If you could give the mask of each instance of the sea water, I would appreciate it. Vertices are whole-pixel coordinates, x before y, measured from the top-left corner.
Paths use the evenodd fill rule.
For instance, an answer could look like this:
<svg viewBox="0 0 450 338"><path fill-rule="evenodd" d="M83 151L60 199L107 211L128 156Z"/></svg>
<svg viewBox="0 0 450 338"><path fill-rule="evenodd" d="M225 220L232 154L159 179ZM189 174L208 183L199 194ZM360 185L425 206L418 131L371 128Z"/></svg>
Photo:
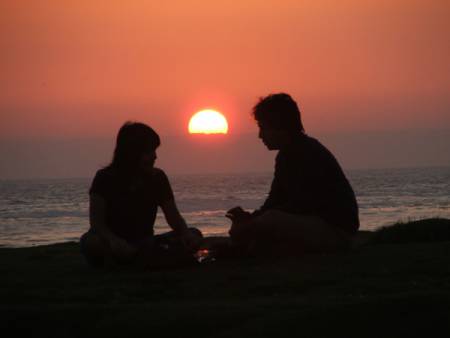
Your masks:
<svg viewBox="0 0 450 338"><path fill-rule="evenodd" d="M88 191L92 178L70 179L6 180L0 182L0 246L17 247L47 244L66 241L76 241L88 228ZM347 170L346 174L356 193L360 213L361 229L371 230L400 221L406 221L434 217L450 218L450 167L439 168L418 168L371 170ZM226 210L239 205L248 210L254 210L264 202L270 187L272 173L243 174L173 175L168 173L179 209L189 225L197 227L206 235L226 235L231 222L224 216ZM156 234L169 230L162 213L158 212L155 228Z"/></svg>

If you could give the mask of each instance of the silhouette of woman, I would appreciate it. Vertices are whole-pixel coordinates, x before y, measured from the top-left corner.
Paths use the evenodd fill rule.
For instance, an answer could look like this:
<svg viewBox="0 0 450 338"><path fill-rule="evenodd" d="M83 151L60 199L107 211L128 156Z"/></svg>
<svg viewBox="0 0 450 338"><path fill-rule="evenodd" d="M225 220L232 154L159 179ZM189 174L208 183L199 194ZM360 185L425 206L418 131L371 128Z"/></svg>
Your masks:
<svg viewBox="0 0 450 338"><path fill-rule="evenodd" d="M90 229L80 239L82 252L90 264L97 267L112 263L134 264L148 266L174 265L193 261L192 252L198 248L202 239L202 233L194 228L188 228L177 208L169 180L163 170L155 167L156 151L160 144L160 136L150 127L142 123L127 122L119 130L113 157L111 164L97 171L89 191L90 199ZM174 231L161 235L154 235L154 225L158 207L161 207L167 222Z"/></svg>

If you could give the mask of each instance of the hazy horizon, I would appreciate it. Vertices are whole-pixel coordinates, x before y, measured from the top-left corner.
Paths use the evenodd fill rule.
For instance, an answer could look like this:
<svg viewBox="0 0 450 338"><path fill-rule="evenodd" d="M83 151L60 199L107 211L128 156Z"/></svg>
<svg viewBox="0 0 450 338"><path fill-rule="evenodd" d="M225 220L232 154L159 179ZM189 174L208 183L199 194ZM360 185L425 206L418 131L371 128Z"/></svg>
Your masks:
<svg viewBox="0 0 450 338"><path fill-rule="evenodd" d="M311 134L333 152L344 170L450 166L450 129L444 130L401 131L352 133L327 133ZM275 151L268 151L258 138L256 132L234 135L199 135L161 136L163 145L157 150L158 158L155 166L163 168L169 175L192 174L269 172L273 171ZM108 164L112 157L115 139L115 134L107 138L65 139L57 138L51 139L19 140L3 139L0 144L0 157L8 160L0 163L0 179L57 178L92 177L99 168Z"/></svg>

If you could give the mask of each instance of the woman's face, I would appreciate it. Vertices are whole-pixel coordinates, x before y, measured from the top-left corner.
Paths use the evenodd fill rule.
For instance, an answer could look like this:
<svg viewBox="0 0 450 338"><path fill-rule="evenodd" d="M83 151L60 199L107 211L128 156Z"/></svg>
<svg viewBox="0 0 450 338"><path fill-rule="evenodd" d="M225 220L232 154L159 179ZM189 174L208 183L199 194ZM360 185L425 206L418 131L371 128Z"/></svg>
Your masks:
<svg viewBox="0 0 450 338"><path fill-rule="evenodd" d="M149 152L143 153L141 156L140 163L140 167L143 172L149 173L153 170L155 161L156 161L157 157L156 153L156 149Z"/></svg>

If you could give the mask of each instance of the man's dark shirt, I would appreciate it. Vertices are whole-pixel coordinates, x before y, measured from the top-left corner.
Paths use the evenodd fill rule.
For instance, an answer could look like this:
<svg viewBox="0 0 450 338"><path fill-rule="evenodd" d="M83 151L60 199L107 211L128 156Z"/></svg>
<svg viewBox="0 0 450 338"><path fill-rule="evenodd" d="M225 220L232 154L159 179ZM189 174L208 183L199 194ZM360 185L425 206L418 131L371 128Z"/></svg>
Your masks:
<svg viewBox="0 0 450 338"><path fill-rule="evenodd" d="M111 167L107 167L98 171L93 180L89 193L98 195L104 198L106 205L106 226L115 234L120 237L130 241L134 241L153 235L153 227L155 220L158 206L174 197L170 184L166 175L161 169L154 168L153 173L130 178L119 174L117 170Z"/></svg>
<svg viewBox="0 0 450 338"><path fill-rule="evenodd" d="M276 158L274 177L269 195L259 212L271 209L276 209L296 214L320 216L325 221L342 229L349 233L355 233L359 227L358 207L354 193L339 164L331 152L315 139L300 133L289 146L280 150Z"/></svg>

